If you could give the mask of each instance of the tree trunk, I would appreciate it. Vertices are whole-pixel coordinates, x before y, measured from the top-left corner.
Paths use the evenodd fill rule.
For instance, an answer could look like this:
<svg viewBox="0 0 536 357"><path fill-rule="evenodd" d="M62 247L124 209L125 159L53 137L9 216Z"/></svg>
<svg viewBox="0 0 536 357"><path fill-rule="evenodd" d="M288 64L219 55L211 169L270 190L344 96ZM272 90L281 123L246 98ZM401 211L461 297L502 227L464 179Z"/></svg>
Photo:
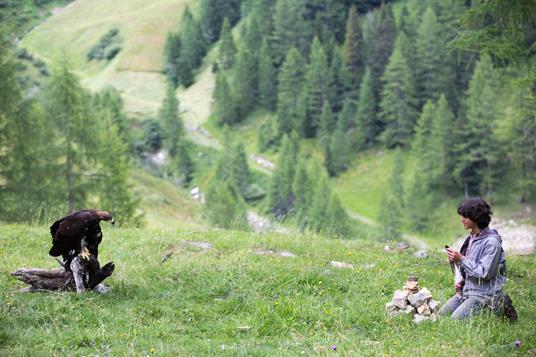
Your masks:
<svg viewBox="0 0 536 357"><path fill-rule="evenodd" d="M89 260L85 260L79 256L74 259L71 264L71 272L64 269L50 269L52 270L33 268L21 268L10 274L21 281L31 285L22 291L28 292L43 291L76 291L80 293L87 289L94 289L100 292L105 292L109 289L101 282L113 273L114 267L112 261L101 268L97 259L93 255Z"/></svg>

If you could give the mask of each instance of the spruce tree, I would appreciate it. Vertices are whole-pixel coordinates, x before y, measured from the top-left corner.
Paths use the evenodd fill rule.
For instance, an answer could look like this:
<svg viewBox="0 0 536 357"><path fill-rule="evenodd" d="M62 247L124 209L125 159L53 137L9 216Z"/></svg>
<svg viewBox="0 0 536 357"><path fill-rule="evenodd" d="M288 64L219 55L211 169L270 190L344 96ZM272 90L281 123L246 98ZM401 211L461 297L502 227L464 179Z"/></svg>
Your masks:
<svg viewBox="0 0 536 357"><path fill-rule="evenodd" d="M328 80L329 89L327 93L327 96L332 106L332 109L336 112L340 111L346 98L349 97L352 99L356 97L354 88L351 82L351 78L347 68L343 63L340 51L338 48L333 48L330 69L330 73Z"/></svg>
<svg viewBox="0 0 536 357"><path fill-rule="evenodd" d="M174 85L176 88L180 83L177 74L177 62L180 57L180 35L172 33L168 33L166 40L165 51L164 49L166 61L165 68L165 72L167 77Z"/></svg>
<svg viewBox="0 0 536 357"><path fill-rule="evenodd" d="M429 7L425 12L418 30L416 41L417 56L416 75L416 80L418 92L418 96L421 101L421 105L425 103L427 99L437 100L442 93L449 96L452 91L452 75L449 61L450 55L447 48L445 39L441 35L441 26L438 22L434 11Z"/></svg>
<svg viewBox="0 0 536 357"><path fill-rule="evenodd" d="M277 96L277 71L273 64L271 55L267 39L264 37L260 51L259 57L258 80L259 104L265 109L271 111L275 109Z"/></svg>
<svg viewBox="0 0 536 357"><path fill-rule="evenodd" d="M319 177L315 185L312 202L311 204L309 213L310 227L313 231L319 233L325 231L329 224L329 217L327 216L331 195L331 190L327 176L323 170L318 170Z"/></svg>
<svg viewBox="0 0 536 357"><path fill-rule="evenodd" d="M428 225L433 207L432 203L435 196L434 192L429 190L429 178L427 177L427 173L419 170L415 170L412 178L408 192L407 205L405 212L410 225L411 225L412 229L419 231L423 231Z"/></svg>
<svg viewBox="0 0 536 357"><path fill-rule="evenodd" d="M394 50L382 79L384 83L380 104L380 117L384 126L384 130L381 135L382 142L388 147L407 146L412 138L413 129L417 116L415 92L413 80L406 60L403 56L402 44L398 39Z"/></svg>
<svg viewBox="0 0 536 357"><path fill-rule="evenodd" d="M346 26L346 32L344 46L345 55L344 60L347 69L351 77L351 85L354 89L358 87L364 72L365 68L363 41L363 36L359 19L356 7L352 6L349 11Z"/></svg>
<svg viewBox="0 0 536 357"><path fill-rule="evenodd" d="M296 221L299 229L304 230L310 223L308 213L313 197L313 187L306 164L305 160L301 159L298 164L293 184L293 191L295 195L295 207Z"/></svg>
<svg viewBox="0 0 536 357"><path fill-rule="evenodd" d="M263 40L263 33L259 30L261 30L259 24L261 21L258 14L255 12L253 12L250 17L248 23L243 27L244 33L242 37L243 39L243 45L247 48L253 53L258 54Z"/></svg>
<svg viewBox="0 0 536 357"><path fill-rule="evenodd" d="M310 62L305 75L305 82L307 106L306 119L304 127L305 135L309 137L313 137L320 122L320 118L322 111L322 107L325 101L329 99L328 94L329 90L328 86L329 80L329 75L327 58L320 42L316 36L312 45Z"/></svg>
<svg viewBox="0 0 536 357"><path fill-rule="evenodd" d="M185 133L183 122L179 114L179 102L176 96L175 89L171 83L168 83L166 94L166 96L163 101L160 109L159 116L164 133L164 146L168 151L171 158L173 158L177 155L179 143L183 140Z"/></svg>
<svg viewBox="0 0 536 357"><path fill-rule="evenodd" d="M269 211L274 214L276 218L284 218L294 207L294 195L292 187L294 180L297 159L299 148L299 141L297 136L294 132L291 137L284 136L276 168L272 176L267 201L267 206Z"/></svg>
<svg viewBox="0 0 536 357"><path fill-rule="evenodd" d="M378 10L374 11L372 19L374 20L370 26L369 32L366 37L366 64L371 70L375 97L378 98L381 91L381 78L383 78L385 66L389 63L396 37L396 30L394 20L392 13L391 7L384 5Z"/></svg>
<svg viewBox="0 0 536 357"><path fill-rule="evenodd" d="M356 125L356 105L355 101L350 98L345 98L341 111L339 112L337 121L341 126L345 132L349 131L351 129L355 129Z"/></svg>
<svg viewBox="0 0 536 357"><path fill-rule="evenodd" d="M354 137L355 146L360 149L365 149L373 145L377 142L377 138L382 128L381 123L377 120L376 111L376 104L373 89L373 82L370 69L367 66L359 91L359 95L356 114L356 127Z"/></svg>
<svg viewBox="0 0 536 357"><path fill-rule="evenodd" d="M233 85L235 89L235 98L238 110L241 117L247 116L257 103L258 93L258 75L257 60L253 53L244 47L241 47L238 53L234 70Z"/></svg>
<svg viewBox="0 0 536 357"><path fill-rule="evenodd" d="M516 88L513 94L513 107L507 118L505 125L507 129L505 141L508 143L505 146L509 147L513 160L514 168L519 174L517 185L520 191L519 202L523 203L536 196L536 144L533 139L536 138L536 129L534 112L536 114L536 97L531 90L530 83L525 83Z"/></svg>
<svg viewBox="0 0 536 357"><path fill-rule="evenodd" d="M179 32L180 40L180 56L183 62L187 63L192 70L198 67L201 63L203 57L206 52L206 44L199 24L187 6L183 14L181 22L181 27ZM182 83L186 86L188 85L183 79Z"/></svg>
<svg viewBox="0 0 536 357"><path fill-rule="evenodd" d="M350 155L349 151L350 145L346 132L344 130L343 125L339 122L335 131L333 132L329 146L329 159L326 163L326 167L330 176L336 176L347 169L349 165L350 161Z"/></svg>
<svg viewBox="0 0 536 357"><path fill-rule="evenodd" d="M434 164L430 170L431 182L435 187L448 186L451 180L451 175L454 165L454 159L452 149L452 138L453 136L451 132L455 126L454 116L451 111L445 95L442 94L437 104L430 135L430 142L432 143L431 160Z"/></svg>
<svg viewBox="0 0 536 357"><path fill-rule="evenodd" d="M217 74L215 86L213 94L212 110L219 125L229 125L238 122L238 115L234 97L227 80L227 75L221 72Z"/></svg>
<svg viewBox="0 0 536 357"><path fill-rule="evenodd" d="M181 140L178 144L176 156L172 162L179 176L182 185L188 187L193 179L193 175L195 171L195 165L190 152L190 146L186 140Z"/></svg>
<svg viewBox="0 0 536 357"><path fill-rule="evenodd" d="M301 55L305 55L309 52L309 48L313 35L309 22L306 18L306 2L302 0L293 1L285 0L277 0L274 12L274 29L272 39L272 47L273 55L276 65L280 65L286 57L291 48L295 48L299 50Z"/></svg>
<svg viewBox="0 0 536 357"><path fill-rule="evenodd" d="M287 55L286 59L279 72L278 79L277 109L278 131L280 136L290 133L294 130L302 132L304 117L301 116L302 94L302 84L304 77L304 70L305 62L297 49L292 48Z"/></svg>
<svg viewBox="0 0 536 357"><path fill-rule="evenodd" d="M329 148L331 136L334 130L336 123L334 116L332 112L329 104L326 99L323 104L320 117L320 121L318 130L317 139L323 152L326 153Z"/></svg>
<svg viewBox="0 0 536 357"><path fill-rule="evenodd" d="M224 70L227 70L233 67L235 60L235 56L237 51L235 43L232 35L231 28L229 22L227 18L225 18L222 25L220 42L219 46L218 59L219 66L218 67Z"/></svg>
<svg viewBox="0 0 536 357"><path fill-rule="evenodd" d="M328 218L327 221L327 226L325 229L326 234L331 237L347 237L350 232L350 219L341 204L340 200L337 195L333 194L332 193L329 203L326 214Z"/></svg>
<svg viewBox="0 0 536 357"><path fill-rule="evenodd" d="M468 88L466 105L467 109L466 118L462 122L464 126L461 132L461 140L455 151L457 159L454 170L454 174L459 184L463 187L466 196L480 194L491 194L495 182L498 178L495 174L495 164L497 160L498 148L493 132L495 124L496 112L495 106L497 97L495 88L498 78L489 56L482 56L476 66Z"/></svg>
<svg viewBox="0 0 536 357"><path fill-rule="evenodd" d="M242 197L247 198L251 185L251 175L247 161L247 157L243 143L239 142L234 148L232 155L230 164L231 166L233 182L238 189L242 196Z"/></svg>

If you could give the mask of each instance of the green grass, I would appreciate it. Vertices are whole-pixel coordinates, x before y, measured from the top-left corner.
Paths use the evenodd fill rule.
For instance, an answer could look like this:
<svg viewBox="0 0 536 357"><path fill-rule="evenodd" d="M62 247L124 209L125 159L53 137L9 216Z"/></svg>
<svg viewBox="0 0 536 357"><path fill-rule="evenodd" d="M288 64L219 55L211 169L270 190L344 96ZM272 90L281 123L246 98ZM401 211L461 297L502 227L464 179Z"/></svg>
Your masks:
<svg viewBox="0 0 536 357"><path fill-rule="evenodd" d="M386 319L384 306L409 274L419 274L421 285L430 289L435 299L444 302L452 292L452 276L444 256L435 252L427 259L419 260L409 253L385 254L381 245L365 240L329 240L316 236L253 235L249 233L226 231L144 230L117 229L105 224L100 258L102 262L114 261L117 269L108 282L112 289L109 295L64 293L23 294L15 292L23 286L8 274L22 266L53 267L57 264L46 253L51 242L46 227L12 226L0 228L0 250L3 258L0 263L0 355L11 356L56 355L154 355L158 356L181 355L325 355L331 353L330 346L336 345L338 354L348 356L420 356L483 355L504 356L523 353L535 346L536 306L533 302L536 291L534 282L536 265L534 257L509 258L509 281L506 288L512 295L520 316L518 323L511 325L494 317L482 316L468 322L454 322L444 318L438 322L415 325L406 317ZM296 254L295 258L256 255L251 252L255 248L286 250ZM185 240L203 240L214 244L215 250L204 252L184 244ZM354 263L354 269L335 269L327 263L332 260ZM175 253L163 264L162 257L172 249ZM522 343L521 348L515 349L512 344L518 338Z"/></svg>
<svg viewBox="0 0 536 357"><path fill-rule="evenodd" d="M199 203L191 199L186 189L179 186L174 185L170 182L153 176L140 169L132 170L131 179L134 195L140 199L140 209L143 211L145 227L149 228L169 230L172 229L198 229L203 225L203 221L201 217L201 207Z"/></svg>

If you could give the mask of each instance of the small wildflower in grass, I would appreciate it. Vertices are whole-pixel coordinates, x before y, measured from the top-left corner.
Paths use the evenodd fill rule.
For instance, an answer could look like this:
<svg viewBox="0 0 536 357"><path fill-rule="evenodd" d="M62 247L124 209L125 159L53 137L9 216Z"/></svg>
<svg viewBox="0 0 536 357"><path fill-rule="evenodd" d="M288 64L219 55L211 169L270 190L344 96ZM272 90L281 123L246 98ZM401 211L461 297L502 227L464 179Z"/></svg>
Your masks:
<svg viewBox="0 0 536 357"><path fill-rule="evenodd" d="M332 345L331 347L330 345L330 349L333 351L337 351L337 349L336 345Z"/></svg>
<svg viewBox="0 0 536 357"><path fill-rule="evenodd" d="M352 256L352 252L348 252L347 254L348 256Z"/></svg>
<svg viewBox="0 0 536 357"><path fill-rule="evenodd" d="M155 349L154 348L150 348L149 352L151 353L155 353Z"/></svg>
<svg viewBox="0 0 536 357"><path fill-rule="evenodd" d="M517 348L519 348L521 345L521 341L518 339L517 338L514 342L514 346Z"/></svg>

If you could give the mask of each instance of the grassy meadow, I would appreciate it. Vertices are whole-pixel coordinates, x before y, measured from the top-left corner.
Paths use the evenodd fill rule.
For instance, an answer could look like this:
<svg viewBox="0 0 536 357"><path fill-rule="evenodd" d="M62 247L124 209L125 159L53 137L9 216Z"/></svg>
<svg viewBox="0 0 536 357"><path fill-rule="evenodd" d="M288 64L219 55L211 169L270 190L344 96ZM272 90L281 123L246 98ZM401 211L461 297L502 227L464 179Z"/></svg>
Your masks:
<svg viewBox="0 0 536 357"><path fill-rule="evenodd" d="M187 4L194 5L192 0L156 0L152 1L134 0L122 0L114 1L91 0L83 1L77 0L62 8L55 9L52 16L36 27L24 37L20 45L51 66L67 57L72 67L80 75L83 85L92 90L97 91L109 85L113 86L122 92L127 110L132 113L144 114L148 113L155 114L158 110L165 92L165 79L161 72L164 61L163 56L166 37L168 32L178 30L183 10ZM86 54L110 28L118 28L122 49L112 61L87 61Z"/></svg>
<svg viewBox="0 0 536 357"><path fill-rule="evenodd" d="M384 308L396 289L400 289L409 274L418 274L421 285L430 289L435 299L443 303L452 293L452 277L444 254L433 250L427 259L414 258L411 252L385 253L381 245L364 236L348 240L330 240L310 235L257 235L245 232L188 230L124 229L103 225L104 238L99 259L103 262L114 261L117 269L107 281L112 290L107 296L89 292L79 295L72 293L18 293L23 285L8 274L20 267L55 268L56 262L46 254L51 243L46 226L3 225L0 231L0 251L3 258L0 263L0 356L84 356L91 355L108 356L233 355L256 356L279 355L334 355L357 356L503 356L526 353L536 347L535 323L536 309L534 303L536 262L534 257L509 257L509 279L506 290L511 293L521 318L513 326L493 316L482 316L467 322L455 322L448 319L414 325L408 316L387 319ZM329 265L330 260L354 264L352 269L337 269ZM207 250L190 245L190 241L205 241L214 246ZM277 253L270 255L256 255L255 249L272 249ZM283 250L296 255L289 258L278 255ZM516 339L521 341L521 347L513 346ZM161 261L171 252L169 260Z"/></svg>

